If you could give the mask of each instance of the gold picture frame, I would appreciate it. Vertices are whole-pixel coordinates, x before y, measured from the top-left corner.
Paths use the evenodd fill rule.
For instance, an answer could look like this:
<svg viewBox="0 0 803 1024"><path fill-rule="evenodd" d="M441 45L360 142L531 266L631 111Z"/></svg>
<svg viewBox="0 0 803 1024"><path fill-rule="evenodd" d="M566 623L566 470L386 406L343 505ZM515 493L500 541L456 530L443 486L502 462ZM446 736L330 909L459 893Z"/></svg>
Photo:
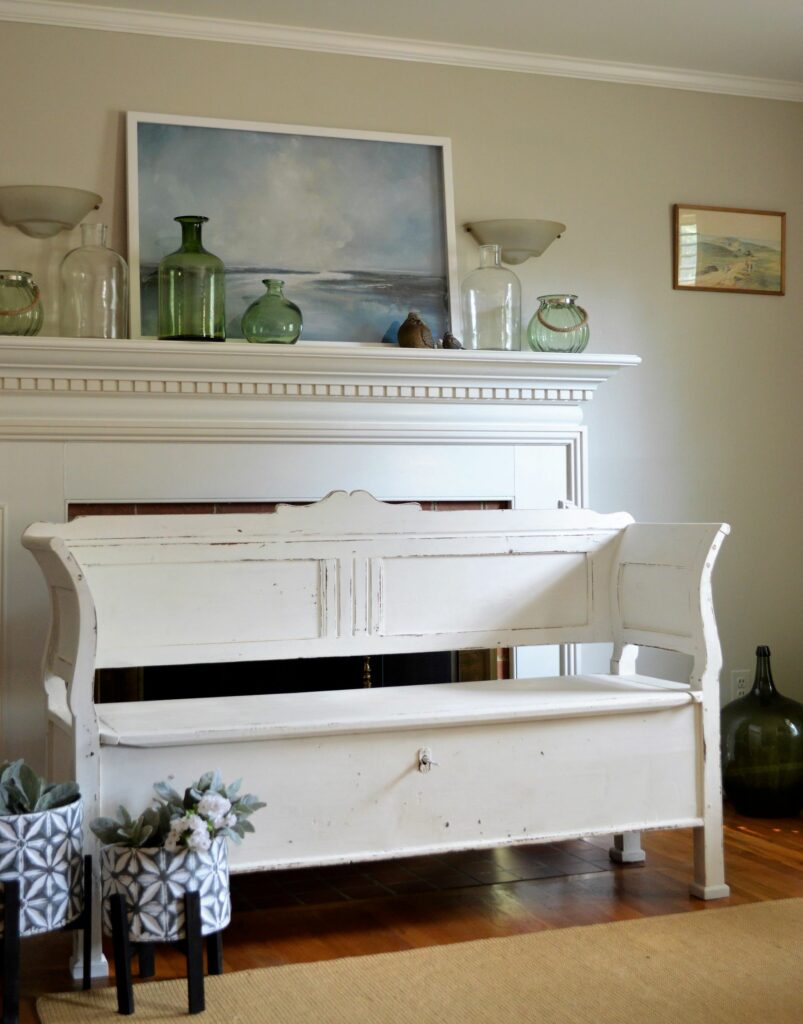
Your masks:
<svg viewBox="0 0 803 1024"><path fill-rule="evenodd" d="M708 291L771 295L785 295L785 212L680 204L675 204L673 210L673 288L681 290Z"/></svg>

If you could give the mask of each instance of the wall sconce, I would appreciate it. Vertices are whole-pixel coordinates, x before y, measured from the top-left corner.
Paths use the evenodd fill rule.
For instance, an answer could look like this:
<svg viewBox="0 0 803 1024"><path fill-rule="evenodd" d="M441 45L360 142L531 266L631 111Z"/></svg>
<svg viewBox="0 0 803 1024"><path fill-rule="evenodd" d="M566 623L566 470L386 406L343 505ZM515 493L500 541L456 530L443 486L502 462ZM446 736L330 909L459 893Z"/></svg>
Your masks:
<svg viewBox="0 0 803 1024"><path fill-rule="evenodd" d="M496 244L501 246L501 258L506 263L514 265L522 263L531 257L541 255L555 239L565 231L567 225L557 222L533 219L510 219L508 220L487 220L468 223L464 226L475 238L480 245Z"/></svg>
<svg viewBox="0 0 803 1024"><path fill-rule="evenodd" d="M41 239L51 237L63 230L71 230L93 209L98 209L102 202L101 195L80 189L58 186L0 186L0 217L7 225L16 227L27 236Z"/></svg>

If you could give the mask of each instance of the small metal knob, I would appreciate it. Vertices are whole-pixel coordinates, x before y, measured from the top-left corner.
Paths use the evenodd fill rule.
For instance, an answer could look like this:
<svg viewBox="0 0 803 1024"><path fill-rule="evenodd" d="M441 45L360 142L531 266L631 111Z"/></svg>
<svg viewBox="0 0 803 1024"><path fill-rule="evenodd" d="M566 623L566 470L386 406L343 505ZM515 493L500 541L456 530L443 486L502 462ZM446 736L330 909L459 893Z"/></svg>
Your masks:
<svg viewBox="0 0 803 1024"><path fill-rule="evenodd" d="M423 773L429 772L432 766L438 766L439 762L432 760L431 750L428 748L423 748L419 750L418 757L418 770Z"/></svg>

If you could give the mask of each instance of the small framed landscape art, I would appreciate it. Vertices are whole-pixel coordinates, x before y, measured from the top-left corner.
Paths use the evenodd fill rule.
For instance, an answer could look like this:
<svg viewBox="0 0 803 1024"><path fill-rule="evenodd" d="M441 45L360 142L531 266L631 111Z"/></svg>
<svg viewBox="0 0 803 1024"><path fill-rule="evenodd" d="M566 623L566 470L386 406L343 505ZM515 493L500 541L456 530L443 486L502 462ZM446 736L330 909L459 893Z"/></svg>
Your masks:
<svg viewBox="0 0 803 1024"><path fill-rule="evenodd" d="M157 336L157 268L162 257L178 249L182 235L174 217L197 214L209 218L203 229L203 246L221 259L225 267L226 337L242 339L241 318L247 307L264 293L263 278L283 279L285 295L303 310L303 341L395 342L397 328L411 309L417 310L438 338L448 329L458 332L459 301L449 139L221 120L129 112L128 116L128 183L132 337Z"/></svg>
<svg viewBox="0 0 803 1024"><path fill-rule="evenodd" d="M784 295L785 261L785 213L778 212L676 204L674 208L674 254L673 287L683 289L775 295Z"/></svg>

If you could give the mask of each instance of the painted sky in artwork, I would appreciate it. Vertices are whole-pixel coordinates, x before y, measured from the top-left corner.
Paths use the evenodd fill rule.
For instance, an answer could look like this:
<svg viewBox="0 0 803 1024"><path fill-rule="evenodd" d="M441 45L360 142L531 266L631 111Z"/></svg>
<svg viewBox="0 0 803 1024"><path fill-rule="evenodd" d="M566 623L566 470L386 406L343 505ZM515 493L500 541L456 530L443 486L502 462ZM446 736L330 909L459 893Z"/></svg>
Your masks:
<svg viewBox="0 0 803 1024"><path fill-rule="evenodd" d="M140 263L152 264L179 246L180 227L172 221L176 215L201 214L210 218L204 229L204 244L230 267L279 267L301 271L366 271L447 276L440 149L434 146L209 127L140 123L138 127Z"/></svg>

